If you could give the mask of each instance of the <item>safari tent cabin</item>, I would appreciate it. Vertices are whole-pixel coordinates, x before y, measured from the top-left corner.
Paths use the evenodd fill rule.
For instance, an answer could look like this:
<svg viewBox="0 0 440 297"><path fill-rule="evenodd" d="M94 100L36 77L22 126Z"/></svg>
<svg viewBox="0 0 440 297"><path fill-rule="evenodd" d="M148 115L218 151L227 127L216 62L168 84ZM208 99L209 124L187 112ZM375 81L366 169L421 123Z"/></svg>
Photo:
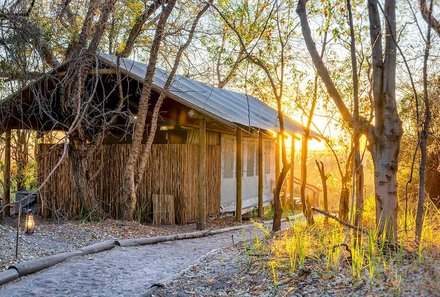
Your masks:
<svg viewBox="0 0 440 297"><path fill-rule="evenodd" d="M207 148L206 163L206 205L208 215L236 211L237 201L241 200L243 212L256 206L259 200L268 203L272 200L272 190L275 185L277 171L280 170L277 146L278 119L276 110L250 95L218 88L177 74L161 108L157 131L145 174L139 186L136 217L140 220L150 222L160 213L167 213L166 223L187 223L197 219L199 146L199 133L206 133ZM56 141L54 135L63 135L69 128L69 116L63 108L62 97L63 79L69 68L67 62L38 79L0 103L0 119L3 132L13 129L30 129L38 131L39 138L38 151L38 176L40 183L46 182L39 192L39 207L41 215L48 217L60 214L70 217L79 216L81 203L76 195L72 164L67 157L57 164L65 152L65 145ZM106 129L104 142L96 151L89 169L96 181L93 191L109 217L120 219L123 202L122 183L126 160L129 153L132 132L147 66L142 63L105 54L96 55L93 70L88 75L87 92L93 97L90 104L107 111L116 107L122 91L123 103L119 117ZM168 72L157 69L154 76L152 92L149 103L151 108L156 103L168 76ZM286 137L299 137L305 132L301 125L284 115ZM206 130L201 130L201 120L206 122ZM237 181L241 181L241 194L237 190ZM313 131L311 137L319 137ZM48 177L52 169L56 168L52 175ZM152 120L150 113L147 123ZM241 158L241 166L236 165Z"/></svg>

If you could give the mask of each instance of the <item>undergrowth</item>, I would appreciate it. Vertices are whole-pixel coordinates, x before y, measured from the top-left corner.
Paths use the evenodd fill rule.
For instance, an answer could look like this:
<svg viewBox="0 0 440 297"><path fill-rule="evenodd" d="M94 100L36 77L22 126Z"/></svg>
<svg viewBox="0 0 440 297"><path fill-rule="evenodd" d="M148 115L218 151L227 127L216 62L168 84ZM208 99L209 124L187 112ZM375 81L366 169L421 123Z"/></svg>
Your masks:
<svg viewBox="0 0 440 297"><path fill-rule="evenodd" d="M333 273L337 274L345 272L350 274L354 282L362 278L372 286L379 280L387 279L394 288L396 293L400 292L402 284L402 273L401 268L404 263L421 264L427 256L438 256L440 245L440 211L432 207L425 215L422 239L418 246L414 244L415 214L413 210L409 212L407 221L408 231L404 232L404 218L399 218L399 229L398 240L399 244L390 246L386 241L386 234L379 234L375 228L375 214L374 199L368 199L365 204L364 227L369 231L360 235L360 242L353 243L358 236L352 229L348 230L336 222L329 220L326 224L323 217L316 217L314 226L307 226L305 221L290 222L288 229L271 237L269 230L261 224L255 223L255 233L259 230L264 232L266 238L262 239L256 236L254 241L245 243L248 255L263 258L276 286L281 276L294 276L309 265L314 266L319 265L319 269L327 273Z"/></svg>

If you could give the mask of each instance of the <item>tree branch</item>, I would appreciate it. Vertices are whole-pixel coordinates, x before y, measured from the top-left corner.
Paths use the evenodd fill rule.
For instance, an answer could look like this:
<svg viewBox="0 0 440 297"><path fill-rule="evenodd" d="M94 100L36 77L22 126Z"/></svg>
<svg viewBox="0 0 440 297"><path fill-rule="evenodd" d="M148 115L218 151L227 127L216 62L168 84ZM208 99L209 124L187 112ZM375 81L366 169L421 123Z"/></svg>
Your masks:
<svg viewBox="0 0 440 297"><path fill-rule="evenodd" d="M427 6L426 0L419 0L420 8L421 13L424 19L438 35L440 38L440 22L432 15L432 11Z"/></svg>
<svg viewBox="0 0 440 297"><path fill-rule="evenodd" d="M316 48L316 46L312 38L311 32L307 17L306 6L306 0L298 0L297 13L300 19L301 24L302 32L306 45L316 69L316 70L323 81L329 94L336 106L340 112L343 119L351 125L353 125L353 117L344 102L333 81Z"/></svg>

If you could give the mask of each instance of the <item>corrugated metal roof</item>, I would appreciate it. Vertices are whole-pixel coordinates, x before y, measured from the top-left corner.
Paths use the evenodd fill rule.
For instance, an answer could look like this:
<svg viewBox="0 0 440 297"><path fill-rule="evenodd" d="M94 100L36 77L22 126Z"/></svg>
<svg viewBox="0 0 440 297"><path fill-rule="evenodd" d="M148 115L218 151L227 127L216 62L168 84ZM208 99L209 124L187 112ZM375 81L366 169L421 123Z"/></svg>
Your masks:
<svg viewBox="0 0 440 297"><path fill-rule="evenodd" d="M279 124L276 110L253 96L215 87L201 82L184 77L180 75L176 75L169 92L173 97L177 97L181 103L194 107L200 112L206 115L220 118L228 122L245 126L250 126L259 129L279 131ZM133 78L143 82L147 68L146 64L128 59L122 58L119 60L121 70L126 72ZM302 125L288 117L284 115L285 123L285 131L291 134L304 134L304 129ZM153 81L155 89L163 89L166 80L168 76L168 72L161 69L156 69ZM112 66L116 66L117 62L117 57L112 55L104 54L100 54L99 56L103 62ZM320 137L316 132L311 131L311 137Z"/></svg>

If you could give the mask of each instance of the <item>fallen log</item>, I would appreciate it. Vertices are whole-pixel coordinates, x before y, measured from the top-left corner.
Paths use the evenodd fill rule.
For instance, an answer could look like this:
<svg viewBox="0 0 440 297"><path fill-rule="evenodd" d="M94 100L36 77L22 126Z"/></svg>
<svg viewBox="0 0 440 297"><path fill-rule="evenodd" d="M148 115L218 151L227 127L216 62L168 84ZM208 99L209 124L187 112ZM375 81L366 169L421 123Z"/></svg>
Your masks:
<svg viewBox="0 0 440 297"><path fill-rule="evenodd" d="M142 245L147 245L159 243L167 241L175 240L176 236L174 235L167 235L169 236L164 236L150 237L142 238L130 239L116 240L115 243L117 246L124 247L128 247Z"/></svg>
<svg viewBox="0 0 440 297"><path fill-rule="evenodd" d="M19 277L19 274L17 270L15 269L10 269L0 272L0 286L6 283L16 279Z"/></svg>
<svg viewBox="0 0 440 297"><path fill-rule="evenodd" d="M8 270L14 270L18 272L19 277L34 273L62 262L71 257L81 255L81 250L76 250L74 251L61 253L38 259L21 263L15 264L8 267Z"/></svg>
<svg viewBox="0 0 440 297"><path fill-rule="evenodd" d="M105 241L94 244L84 247L80 249L81 253L80 255L86 255L100 252L112 249L113 248L117 245L116 244L114 240L109 240Z"/></svg>
<svg viewBox="0 0 440 297"><path fill-rule="evenodd" d="M219 234L232 231L238 230L252 226L253 225L242 225L238 226L231 227L215 230L210 230L198 231L187 233L177 234L164 236L141 238L132 239L116 240L115 243L116 245L122 247L127 247L143 245L148 245L160 243L169 241L189 239L199 238L207 236Z"/></svg>
<svg viewBox="0 0 440 297"><path fill-rule="evenodd" d="M369 231L369 230L364 228L355 226L344 221L340 219L336 216L322 210L314 207L311 208L311 209L325 216L337 221L339 223L347 227L364 233L368 233Z"/></svg>

